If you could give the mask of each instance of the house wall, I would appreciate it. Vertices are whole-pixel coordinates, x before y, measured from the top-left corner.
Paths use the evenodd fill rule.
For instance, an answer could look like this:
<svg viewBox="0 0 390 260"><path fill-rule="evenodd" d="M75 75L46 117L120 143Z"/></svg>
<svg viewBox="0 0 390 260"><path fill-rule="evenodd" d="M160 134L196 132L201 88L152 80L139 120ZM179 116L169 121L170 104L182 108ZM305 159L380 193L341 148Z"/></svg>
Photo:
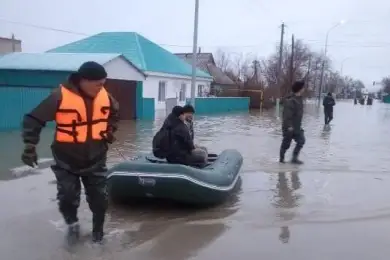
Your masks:
<svg viewBox="0 0 390 260"><path fill-rule="evenodd" d="M182 83L186 83L186 99L191 97L191 77L180 77L172 75L148 75L143 84L143 98L154 98L154 102L155 102L154 106L156 110L165 110L165 102L158 101L159 85L159 81L166 81L166 94L165 98L175 98L179 99L180 88ZM200 84L205 86L205 91L209 91L211 80L198 78L197 82L197 86ZM180 102L178 101L178 105L183 105L187 102L185 100ZM196 88L195 95L198 96L198 92Z"/></svg>
<svg viewBox="0 0 390 260"><path fill-rule="evenodd" d="M143 81L145 78L143 74L136 69L127 61L123 58L122 57L118 57L105 64L104 65L105 68L109 78L123 80L139 81Z"/></svg>
<svg viewBox="0 0 390 260"><path fill-rule="evenodd" d="M0 54L3 54L15 52L21 52L21 42L20 40L5 38L0 37Z"/></svg>

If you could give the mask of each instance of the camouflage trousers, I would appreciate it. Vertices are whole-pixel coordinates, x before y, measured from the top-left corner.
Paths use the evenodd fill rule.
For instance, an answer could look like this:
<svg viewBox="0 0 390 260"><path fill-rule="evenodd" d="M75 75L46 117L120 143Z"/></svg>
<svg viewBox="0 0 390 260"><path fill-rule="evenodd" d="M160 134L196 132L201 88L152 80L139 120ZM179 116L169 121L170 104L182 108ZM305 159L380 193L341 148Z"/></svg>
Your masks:
<svg viewBox="0 0 390 260"><path fill-rule="evenodd" d="M98 231L103 229L104 219L105 221L105 215L108 205L107 179L104 173L105 172L83 174L82 176L57 167L51 166L57 180L57 197L59 210L67 224L71 224L78 222L77 211L80 204L81 186L81 181L85 189L86 197L89 207L93 214L93 229Z"/></svg>

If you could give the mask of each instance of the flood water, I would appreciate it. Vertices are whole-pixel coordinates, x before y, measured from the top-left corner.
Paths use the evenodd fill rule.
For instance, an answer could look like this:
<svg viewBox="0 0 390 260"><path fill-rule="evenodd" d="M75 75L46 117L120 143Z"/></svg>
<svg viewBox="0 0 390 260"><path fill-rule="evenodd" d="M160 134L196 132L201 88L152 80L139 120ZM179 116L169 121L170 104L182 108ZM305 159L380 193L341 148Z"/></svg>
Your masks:
<svg viewBox="0 0 390 260"><path fill-rule="evenodd" d="M300 158L306 162L303 166L279 165L277 161L281 138L280 123L273 111L202 117L197 117L195 128L197 142L217 153L227 148L235 148L243 154L244 160L242 171L243 184L239 193L223 205L210 209L183 209L171 205L123 206L111 206L108 214L106 242L102 247L90 244L91 215L84 201L80 207L80 219L84 235L80 244L72 248L65 248L64 241L65 227L56 208L54 177L44 162L39 170L26 172L25 168L7 169L20 166L19 160L21 147L19 133L0 134L0 141L5 144L1 150L2 161L0 167L2 171L0 186L0 195L4 198L1 203L0 226L0 251L4 259L16 260L77 259L103 259L108 260L135 259L139 260L232 259L308 259L325 260L346 259L362 260L371 259L389 259L390 203L388 199L390 195L390 159L390 141L388 137L390 122L390 107L377 102L370 106L353 105L352 101L339 101L334 112L335 117L330 130L323 130L323 114L312 104L307 104L304 125L307 142ZM137 152L149 152L153 134L161 124L161 119L154 122L126 122L121 125L117 143L111 147L109 158L110 164L133 157ZM41 158L50 158L51 130L45 130L39 151Z"/></svg>

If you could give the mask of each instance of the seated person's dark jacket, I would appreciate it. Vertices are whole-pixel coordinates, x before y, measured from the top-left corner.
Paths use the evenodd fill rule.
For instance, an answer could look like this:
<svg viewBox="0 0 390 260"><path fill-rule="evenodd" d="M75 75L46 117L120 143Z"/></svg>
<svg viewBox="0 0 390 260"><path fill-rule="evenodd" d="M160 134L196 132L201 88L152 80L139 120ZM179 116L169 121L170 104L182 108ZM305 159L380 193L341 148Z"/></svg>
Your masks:
<svg viewBox="0 0 390 260"><path fill-rule="evenodd" d="M162 158L166 158L168 162L172 163L187 164L188 158L191 154L195 147L189 132L186 124L182 121L175 115L171 113L166 119L162 127L156 134L153 139L153 153L155 157Z"/></svg>

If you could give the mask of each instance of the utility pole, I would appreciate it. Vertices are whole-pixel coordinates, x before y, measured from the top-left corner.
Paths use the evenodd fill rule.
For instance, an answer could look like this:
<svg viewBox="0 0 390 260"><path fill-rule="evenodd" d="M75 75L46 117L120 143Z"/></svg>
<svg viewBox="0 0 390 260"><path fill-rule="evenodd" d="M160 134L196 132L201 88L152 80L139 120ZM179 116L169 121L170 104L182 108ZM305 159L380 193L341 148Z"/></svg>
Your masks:
<svg viewBox="0 0 390 260"><path fill-rule="evenodd" d="M276 108L276 113L277 117L279 117L280 111L280 102L281 84L281 75L282 69L283 51L284 40L285 24L283 23L282 22L281 29L280 47L279 54L279 58L277 74L277 89Z"/></svg>
<svg viewBox="0 0 390 260"><path fill-rule="evenodd" d="M291 52L290 69L290 85L292 85L294 80L294 53L295 49L294 44L295 44L294 37L294 33L292 36L292 47Z"/></svg>
<svg viewBox="0 0 390 260"><path fill-rule="evenodd" d="M309 86L310 80L310 76L311 66L312 58L310 55L309 59L307 72L305 77L306 85L309 89L310 84Z"/></svg>
<svg viewBox="0 0 390 260"><path fill-rule="evenodd" d="M195 101L196 81L196 69L197 53L198 29L199 6L199 0L195 0L195 5L194 20L194 24L193 43L193 47L192 66L192 71L191 90L191 102L192 106L195 106Z"/></svg>
<svg viewBox="0 0 390 260"><path fill-rule="evenodd" d="M253 63L254 69L254 73L256 85L258 84L258 65L260 63L256 60L254 60Z"/></svg>

